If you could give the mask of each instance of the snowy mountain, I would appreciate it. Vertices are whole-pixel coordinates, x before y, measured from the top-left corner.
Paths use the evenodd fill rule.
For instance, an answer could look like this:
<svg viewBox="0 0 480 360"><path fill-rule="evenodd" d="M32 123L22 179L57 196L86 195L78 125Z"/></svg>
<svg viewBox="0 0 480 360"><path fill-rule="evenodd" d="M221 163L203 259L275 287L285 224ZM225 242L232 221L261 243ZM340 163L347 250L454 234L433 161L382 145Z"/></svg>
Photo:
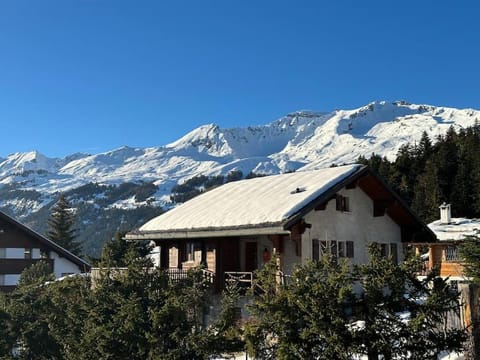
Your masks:
<svg viewBox="0 0 480 360"><path fill-rule="evenodd" d="M289 171L297 171L353 162L361 155L369 157L373 152L393 160L402 144L418 142L424 130L433 138L446 132L450 126L458 129L474 125L480 118L480 111L411 104L403 101L389 102L372 102L358 109L325 112L297 111L265 125L226 129L213 124L201 126L174 142L163 146L147 148L135 148L125 147L98 154L74 154L61 159L47 157L35 151L26 153L15 153L0 161L0 209L29 222L40 230L38 217L44 219L46 211L59 192L66 192L72 196L76 204L89 204L98 210L131 210L148 205L164 205L169 203L171 187L197 175L224 175L233 170L240 170L245 175L252 171L256 173L271 174Z"/></svg>

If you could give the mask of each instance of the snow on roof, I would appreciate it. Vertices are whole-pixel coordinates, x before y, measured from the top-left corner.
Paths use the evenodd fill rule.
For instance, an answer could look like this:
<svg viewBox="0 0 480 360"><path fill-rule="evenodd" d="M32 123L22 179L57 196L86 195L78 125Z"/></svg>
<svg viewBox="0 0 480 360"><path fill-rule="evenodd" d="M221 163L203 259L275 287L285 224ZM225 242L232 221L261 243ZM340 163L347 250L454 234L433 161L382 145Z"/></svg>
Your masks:
<svg viewBox="0 0 480 360"><path fill-rule="evenodd" d="M249 226L254 227L273 225L279 225L329 189L363 167L362 165L350 165L310 171L305 171L257 178L229 183L204 193L169 211L149 221L140 228L140 232L151 232L232 228Z"/></svg>
<svg viewBox="0 0 480 360"><path fill-rule="evenodd" d="M435 221L427 225L435 234L440 241L456 241L461 240L468 236L477 235L477 233L480 229L480 219L455 218L451 218L451 223L447 224L442 224L440 220Z"/></svg>

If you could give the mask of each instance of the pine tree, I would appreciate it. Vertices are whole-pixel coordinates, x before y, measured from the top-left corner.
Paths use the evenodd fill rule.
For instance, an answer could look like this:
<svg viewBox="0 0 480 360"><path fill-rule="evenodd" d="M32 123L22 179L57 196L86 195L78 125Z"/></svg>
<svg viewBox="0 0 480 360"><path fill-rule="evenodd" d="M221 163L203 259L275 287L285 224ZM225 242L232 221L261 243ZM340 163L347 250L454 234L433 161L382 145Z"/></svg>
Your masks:
<svg viewBox="0 0 480 360"><path fill-rule="evenodd" d="M246 336L249 352L257 358L270 359L349 359L352 352L348 318L345 309L346 305L352 301L352 280L349 268L347 263L336 263L331 257L325 257L320 261L311 261L305 264L297 266L287 284L280 286L277 282L276 275L275 259L267 263L264 269L259 272L256 283L260 293L253 301L248 311L253 315L252 320L246 327Z"/></svg>
<svg viewBox="0 0 480 360"><path fill-rule="evenodd" d="M466 331L445 327L445 321L449 312L459 312L458 292L451 287L446 281L434 273L430 273L424 280L418 280L416 272L420 264L417 259L412 259L401 265L395 264L392 259L383 257L378 246L372 245L370 249L370 262L356 267L357 278L363 294L357 317L365 322L363 326L353 327L356 348L358 353L367 355L369 360L405 358L419 360L436 360L442 351L459 351L463 349L463 344L466 339Z"/></svg>
<svg viewBox="0 0 480 360"><path fill-rule="evenodd" d="M58 344L52 336L49 330L48 318L52 313L51 303L47 293L48 287L45 283L54 279L50 266L45 261L39 261L23 271L20 277L18 286L12 293L8 295L8 301L7 312L9 316L9 326L11 333L14 337L16 346L20 345L18 349L21 359L60 359L60 349Z"/></svg>
<svg viewBox="0 0 480 360"><path fill-rule="evenodd" d="M58 199L58 200L53 209L47 224L48 225L48 229L46 233L47 238L53 241L62 247L76 255L81 255L82 249L81 244L75 241L76 235L76 231L74 228L75 220L75 216L65 195L61 194Z"/></svg>

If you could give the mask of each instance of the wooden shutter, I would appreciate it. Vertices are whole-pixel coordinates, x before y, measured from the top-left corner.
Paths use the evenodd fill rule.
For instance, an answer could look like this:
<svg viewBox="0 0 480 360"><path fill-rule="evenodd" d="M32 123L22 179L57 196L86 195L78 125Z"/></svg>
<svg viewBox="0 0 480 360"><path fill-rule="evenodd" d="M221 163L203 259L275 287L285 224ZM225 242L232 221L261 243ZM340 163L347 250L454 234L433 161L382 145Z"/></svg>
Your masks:
<svg viewBox="0 0 480 360"><path fill-rule="evenodd" d="M354 258L354 242L352 241L346 241L346 254L347 258Z"/></svg>

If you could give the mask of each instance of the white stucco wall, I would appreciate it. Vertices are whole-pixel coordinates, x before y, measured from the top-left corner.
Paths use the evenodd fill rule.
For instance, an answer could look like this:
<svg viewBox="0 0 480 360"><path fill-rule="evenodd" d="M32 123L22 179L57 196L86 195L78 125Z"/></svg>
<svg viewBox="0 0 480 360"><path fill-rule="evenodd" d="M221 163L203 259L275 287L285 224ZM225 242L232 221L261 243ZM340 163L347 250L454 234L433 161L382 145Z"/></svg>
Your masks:
<svg viewBox="0 0 480 360"><path fill-rule="evenodd" d="M284 243L284 251L282 259L282 264L283 272L286 274L291 274L293 269L294 265L302 262L302 258L301 257L296 255L295 242L291 240L285 240Z"/></svg>
<svg viewBox="0 0 480 360"><path fill-rule="evenodd" d="M63 257L61 257L56 253L52 251L50 253L50 258L54 260L54 273L56 278L63 276L62 274L80 273L81 271L76 264L73 263L67 259Z"/></svg>
<svg viewBox="0 0 480 360"><path fill-rule="evenodd" d="M154 246L148 255L149 257L152 261L155 267L156 266L160 266L161 248L160 246Z"/></svg>
<svg viewBox="0 0 480 360"><path fill-rule="evenodd" d="M305 216L305 221L313 226L311 228L307 228L302 236L302 262L312 258L312 239L346 241L354 241L354 257L351 263L358 264L368 262L368 244L372 242L385 243L397 243L397 249L399 262L403 259L400 227L389 217L386 215L379 217L373 217L373 202L360 188L356 187L355 189L343 189L338 193L349 198L349 212L336 211L336 203L335 199L330 200L325 210L316 211L312 211Z"/></svg>

